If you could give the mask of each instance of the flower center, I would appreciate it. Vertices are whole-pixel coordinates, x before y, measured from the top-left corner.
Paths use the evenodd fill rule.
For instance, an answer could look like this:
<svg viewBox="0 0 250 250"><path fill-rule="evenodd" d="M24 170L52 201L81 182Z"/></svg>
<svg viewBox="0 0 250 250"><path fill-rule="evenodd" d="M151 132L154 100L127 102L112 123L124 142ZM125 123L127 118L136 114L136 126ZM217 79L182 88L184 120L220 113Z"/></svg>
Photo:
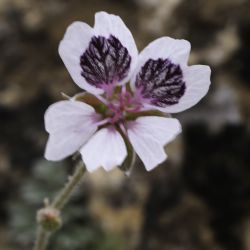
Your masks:
<svg viewBox="0 0 250 250"><path fill-rule="evenodd" d="M131 114L139 112L141 109L141 105L138 101L135 96L134 96L128 91L124 89L120 92L121 93L116 94L115 98L110 101L107 106L108 108L107 115L109 118L109 122L113 124L123 122L128 118Z"/></svg>

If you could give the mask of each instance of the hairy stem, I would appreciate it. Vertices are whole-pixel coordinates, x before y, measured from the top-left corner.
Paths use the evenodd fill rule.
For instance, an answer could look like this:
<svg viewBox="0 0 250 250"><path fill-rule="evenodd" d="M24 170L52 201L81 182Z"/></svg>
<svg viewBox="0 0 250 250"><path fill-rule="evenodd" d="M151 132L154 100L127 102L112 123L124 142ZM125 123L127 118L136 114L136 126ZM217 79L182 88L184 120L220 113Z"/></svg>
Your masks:
<svg viewBox="0 0 250 250"><path fill-rule="evenodd" d="M44 230L40 225L38 228L35 244L34 249L37 250L45 250L49 239L49 233Z"/></svg>
<svg viewBox="0 0 250 250"><path fill-rule="evenodd" d="M54 201L53 201L51 206L56 209L61 210L65 205L68 201L73 193L75 189L79 184L80 183L85 172L85 167L82 165L78 165L80 166L77 166L75 173L73 174L74 175L69 177L68 182L63 189L59 194L57 197L55 197Z"/></svg>
<svg viewBox="0 0 250 250"><path fill-rule="evenodd" d="M69 177L67 184L64 187L51 204L47 204L46 207L48 209L41 209L40 212L40 216L38 211L38 222L39 224L35 243L34 250L45 250L47 246L49 238L49 236L56 230L51 229L51 224L53 227L53 223L57 223L61 219L53 216L59 216L60 212L62 209L67 203L77 187L80 183L85 172L85 167L82 163L77 166L75 171L73 175ZM57 213L53 212L55 211L59 212ZM44 215L43 213L44 210ZM56 229L56 224L55 227Z"/></svg>

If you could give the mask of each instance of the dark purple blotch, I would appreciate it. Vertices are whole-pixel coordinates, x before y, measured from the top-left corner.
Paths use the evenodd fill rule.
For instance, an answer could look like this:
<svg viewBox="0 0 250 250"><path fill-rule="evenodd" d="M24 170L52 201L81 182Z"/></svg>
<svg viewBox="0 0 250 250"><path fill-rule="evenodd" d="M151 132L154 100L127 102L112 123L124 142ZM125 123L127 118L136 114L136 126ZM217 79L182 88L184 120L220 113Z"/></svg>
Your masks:
<svg viewBox="0 0 250 250"><path fill-rule="evenodd" d="M80 65L82 69L81 75L85 78L88 83L95 86L99 88L103 88L103 84L109 85L110 84L116 83L124 79L128 74L131 62L131 57L126 49L116 37L111 35L107 38L100 36L94 36L91 40L89 46L80 58Z"/></svg>
<svg viewBox="0 0 250 250"><path fill-rule="evenodd" d="M183 79L183 74L182 70L180 66L173 63L168 59L160 59L162 58L156 60L150 59L146 62L137 76L135 85L140 90L143 97L149 99L151 104L156 105L160 107L165 107L171 105L177 104L182 96L184 95L186 87L185 83Z"/></svg>

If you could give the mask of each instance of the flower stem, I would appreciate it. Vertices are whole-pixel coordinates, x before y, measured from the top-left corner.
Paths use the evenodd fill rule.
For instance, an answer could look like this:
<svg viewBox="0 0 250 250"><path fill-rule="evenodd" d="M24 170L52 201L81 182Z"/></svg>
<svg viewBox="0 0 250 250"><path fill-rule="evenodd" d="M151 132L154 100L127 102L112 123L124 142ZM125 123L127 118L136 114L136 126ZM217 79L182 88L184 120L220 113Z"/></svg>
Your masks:
<svg viewBox="0 0 250 250"><path fill-rule="evenodd" d="M75 189L79 184L80 183L85 172L85 167L82 165L78 165L75 172L72 176L69 177L68 182L61 192L59 194L52 203L52 207L56 209L61 210L68 201L73 193Z"/></svg>
<svg viewBox="0 0 250 250"><path fill-rule="evenodd" d="M75 171L73 175L69 177L68 182L51 204L45 204L46 207L38 211L38 222L39 224L35 243L34 250L45 250L50 236L59 226L58 222L62 221L60 217L60 212L69 200L72 195L77 187L80 183L85 172L85 167L82 163L77 166Z"/></svg>
<svg viewBox="0 0 250 250"><path fill-rule="evenodd" d="M44 230L41 226L39 226L36 238L35 246L34 249L37 250L45 250L49 239L49 233Z"/></svg>

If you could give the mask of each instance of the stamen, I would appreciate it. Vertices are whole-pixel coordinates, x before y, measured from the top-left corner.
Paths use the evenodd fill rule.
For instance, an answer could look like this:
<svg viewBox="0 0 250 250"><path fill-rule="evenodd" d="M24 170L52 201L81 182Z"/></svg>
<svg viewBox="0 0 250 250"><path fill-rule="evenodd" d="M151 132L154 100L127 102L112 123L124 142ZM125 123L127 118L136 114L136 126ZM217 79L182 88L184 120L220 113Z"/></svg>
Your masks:
<svg viewBox="0 0 250 250"><path fill-rule="evenodd" d="M95 95L96 98L100 100L100 101L106 105L108 105L108 101L106 99L99 95Z"/></svg>
<svg viewBox="0 0 250 250"><path fill-rule="evenodd" d="M122 86L122 88L120 88L120 93L116 93L118 94L112 96L112 99L106 100L102 97L98 96L98 99L103 102L106 106L107 110L105 114L107 118L107 119L99 122L98 125L103 125L107 123L116 124L120 124L124 123L128 115L128 113L137 113L143 110L140 100L142 98L139 92L134 96L133 94L128 91L127 90L125 86ZM140 99L138 101L138 95ZM110 90L112 89L113 92L113 90L111 87Z"/></svg>
<svg viewBox="0 0 250 250"><path fill-rule="evenodd" d="M107 118L103 120L96 123L98 127L99 126L105 125L105 124L110 122L110 118Z"/></svg>
<svg viewBox="0 0 250 250"><path fill-rule="evenodd" d="M122 94L126 94L127 90L126 89L126 85L123 85L122 88Z"/></svg>

